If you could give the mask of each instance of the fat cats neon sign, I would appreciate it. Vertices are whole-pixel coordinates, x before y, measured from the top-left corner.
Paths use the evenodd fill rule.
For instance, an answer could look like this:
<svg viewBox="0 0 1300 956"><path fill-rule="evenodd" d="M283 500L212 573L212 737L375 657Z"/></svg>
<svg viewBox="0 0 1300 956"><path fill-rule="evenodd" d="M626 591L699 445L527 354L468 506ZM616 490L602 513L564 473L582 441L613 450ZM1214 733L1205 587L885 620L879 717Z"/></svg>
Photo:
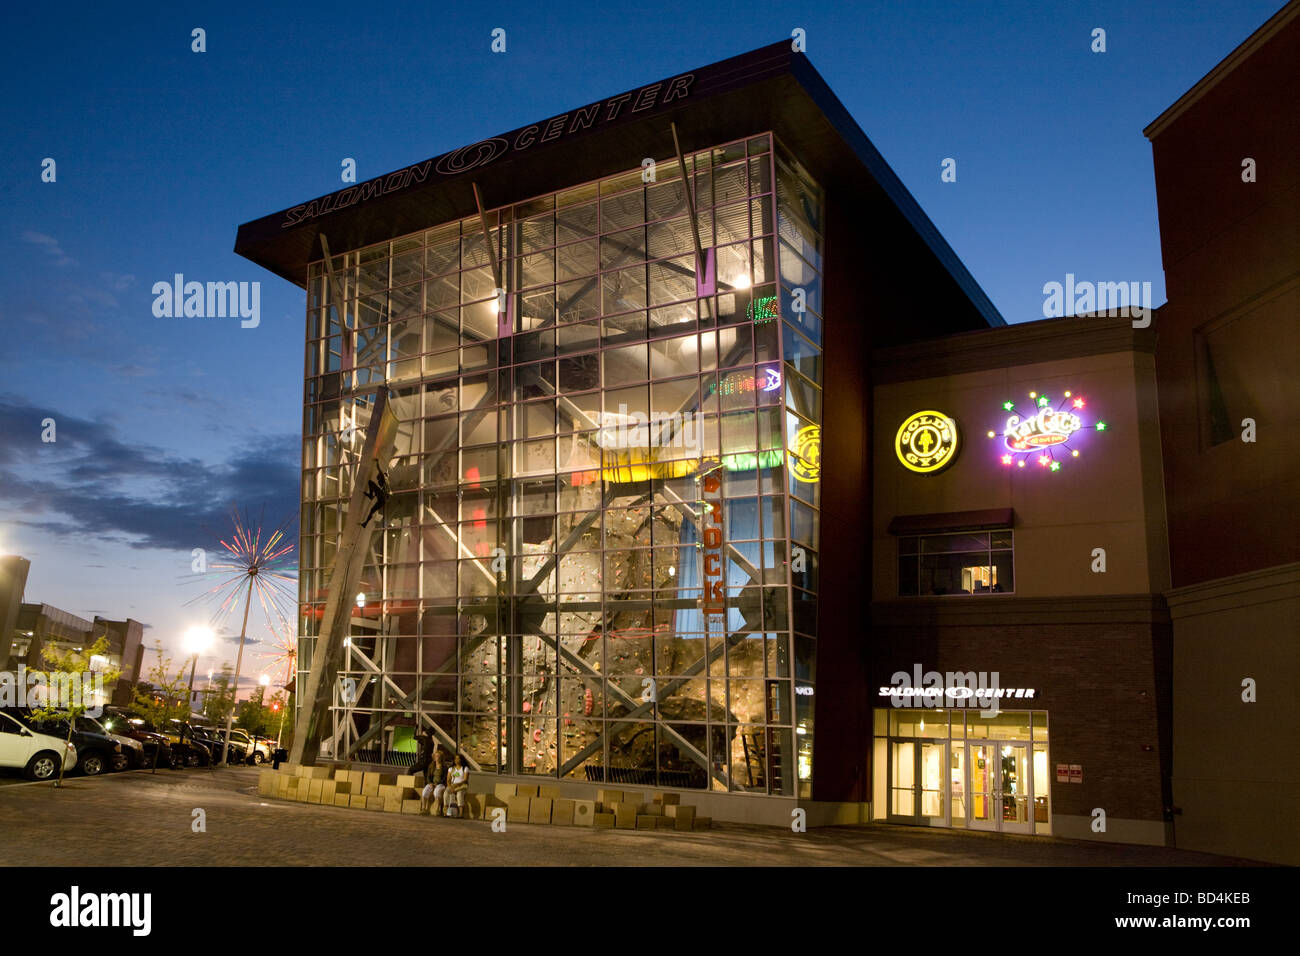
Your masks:
<svg viewBox="0 0 1300 956"><path fill-rule="evenodd" d="M1070 446L1080 433L1086 430L1106 431L1108 426L1101 420L1090 425L1084 424L1083 415L1088 403L1084 397L1065 390L1060 401L1054 404L1048 395L1035 392L1028 393L1034 406L1022 413L1016 409L1016 403L1009 400L1003 403L1003 410L1012 413L1006 420L1001 435L1004 447L999 459L1003 466L1024 468L1031 463L1052 472L1059 471L1066 460L1080 457L1080 448ZM997 432L990 430L988 438L997 438Z"/></svg>

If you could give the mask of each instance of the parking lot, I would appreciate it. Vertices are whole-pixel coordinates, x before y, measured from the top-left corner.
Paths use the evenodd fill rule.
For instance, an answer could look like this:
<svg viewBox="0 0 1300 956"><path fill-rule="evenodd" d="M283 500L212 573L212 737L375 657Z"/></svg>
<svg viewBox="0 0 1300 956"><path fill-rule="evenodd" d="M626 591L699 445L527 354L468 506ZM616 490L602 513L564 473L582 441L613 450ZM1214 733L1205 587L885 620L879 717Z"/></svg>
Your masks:
<svg viewBox="0 0 1300 956"><path fill-rule="evenodd" d="M1246 861L1153 847L1108 846L1082 842L877 825L813 830L799 835L784 829L723 824L708 831L629 831L511 824L505 833L493 832L489 823L350 810L269 799L256 794L256 769L242 768L116 773L93 778L71 777L57 791L50 783L28 784L15 775L0 776L0 865L118 866L236 866L259 865L330 866L512 865L763 866L1194 866L1242 864Z"/></svg>

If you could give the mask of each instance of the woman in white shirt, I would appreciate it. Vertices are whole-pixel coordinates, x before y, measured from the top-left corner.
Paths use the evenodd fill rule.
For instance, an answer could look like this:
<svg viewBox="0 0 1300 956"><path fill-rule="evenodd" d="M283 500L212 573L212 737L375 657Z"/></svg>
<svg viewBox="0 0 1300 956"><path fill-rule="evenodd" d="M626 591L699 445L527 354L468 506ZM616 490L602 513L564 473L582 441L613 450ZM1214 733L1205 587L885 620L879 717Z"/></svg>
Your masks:
<svg viewBox="0 0 1300 956"><path fill-rule="evenodd" d="M463 756L457 752L453 765L448 772L446 789L443 794L445 816L454 800L458 808L458 816L463 816L469 785L469 769Z"/></svg>

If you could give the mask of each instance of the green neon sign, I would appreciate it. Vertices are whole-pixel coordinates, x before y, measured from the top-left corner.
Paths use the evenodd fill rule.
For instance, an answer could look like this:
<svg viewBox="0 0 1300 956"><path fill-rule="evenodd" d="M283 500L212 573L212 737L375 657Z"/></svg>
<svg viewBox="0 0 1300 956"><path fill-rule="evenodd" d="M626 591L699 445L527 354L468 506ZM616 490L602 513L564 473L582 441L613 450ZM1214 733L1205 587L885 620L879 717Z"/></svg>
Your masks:
<svg viewBox="0 0 1300 956"><path fill-rule="evenodd" d="M749 471L761 468L775 467L781 465L784 460L784 452L780 449L772 449L753 453L742 453L723 456L722 461L723 467L728 471Z"/></svg>
<svg viewBox="0 0 1300 956"><path fill-rule="evenodd" d="M756 324L760 324L772 321L779 315L779 308L777 296L767 296L752 301L747 308L748 317Z"/></svg>

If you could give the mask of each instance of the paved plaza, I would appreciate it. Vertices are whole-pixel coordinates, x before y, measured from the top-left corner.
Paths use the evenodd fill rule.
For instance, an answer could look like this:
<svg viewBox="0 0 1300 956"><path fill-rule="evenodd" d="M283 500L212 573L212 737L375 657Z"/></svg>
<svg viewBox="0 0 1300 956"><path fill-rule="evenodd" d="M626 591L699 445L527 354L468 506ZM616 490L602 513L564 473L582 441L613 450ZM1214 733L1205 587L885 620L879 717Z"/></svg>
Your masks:
<svg viewBox="0 0 1300 956"><path fill-rule="evenodd" d="M502 834L483 821L439 819L292 803L258 796L253 768L142 772L66 780L62 790L9 778L0 779L0 865L377 866L466 865L811 866L1191 866L1242 864L1246 861L1162 848L1100 845L1083 842L878 825L814 829L801 835L779 828L722 824L709 831L629 831L513 824ZM193 832L194 810L204 810L206 832Z"/></svg>

